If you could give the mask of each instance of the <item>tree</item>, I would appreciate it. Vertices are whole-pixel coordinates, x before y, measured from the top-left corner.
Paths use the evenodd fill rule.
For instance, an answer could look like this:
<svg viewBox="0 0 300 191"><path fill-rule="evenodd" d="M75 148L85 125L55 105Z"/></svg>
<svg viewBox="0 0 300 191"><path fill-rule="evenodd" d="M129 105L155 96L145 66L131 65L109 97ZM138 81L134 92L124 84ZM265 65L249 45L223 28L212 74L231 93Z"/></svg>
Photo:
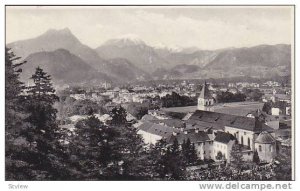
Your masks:
<svg viewBox="0 0 300 191"><path fill-rule="evenodd" d="M222 160L223 159L223 155L219 150L216 157L217 160Z"/></svg>
<svg viewBox="0 0 300 191"><path fill-rule="evenodd" d="M34 85L27 87L27 108L30 114L31 114L28 119L30 123L36 126L37 130L43 130L51 136L49 133L53 131L56 126L56 116L57 110L53 106L54 103L60 99L55 95L55 91L52 85L51 81L51 77L39 67L37 67L35 73L31 78L33 81Z"/></svg>
<svg viewBox="0 0 300 191"><path fill-rule="evenodd" d="M267 102L265 103L264 104L262 110L263 111L267 113L267 114L271 114L272 103L271 102Z"/></svg>
<svg viewBox="0 0 300 191"><path fill-rule="evenodd" d="M150 165L148 160L152 156L149 156L149 152L147 152L146 148L141 136L137 132L136 128L129 126L123 125L116 128L120 135L116 140L117 147L118 152L121 153L122 166L122 174L120 178L128 180L128 179L141 180L148 179L152 176Z"/></svg>
<svg viewBox="0 0 300 191"><path fill-rule="evenodd" d="M20 80L20 75L22 71L21 66L27 62L25 61L21 62L17 61L21 58L20 57L16 57L14 53L8 48L5 48L5 115L5 130L8 135L11 136L20 131L20 130L19 126L23 126L21 124L21 119L25 117L21 114L25 112L23 112L21 96L20 96L24 89L24 85ZM15 135L18 136L18 134Z"/></svg>
<svg viewBox="0 0 300 191"><path fill-rule="evenodd" d="M111 112L110 113L111 118L112 116L111 124L116 126L125 125L127 124L127 120L126 119L127 113L125 109L121 106L113 108Z"/></svg>
<svg viewBox="0 0 300 191"><path fill-rule="evenodd" d="M6 180L21 180L28 179L27 173L25 171L29 168L29 164L23 160L20 156L27 149L27 145L25 140L22 135L23 131L27 128L29 124L24 121L27 115L24 111L22 99L21 95L24 89L24 84L20 81L19 77L22 71L20 67L27 62L25 61L21 62L19 61L20 57L17 57L9 48L5 48L5 176Z"/></svg>
<svg viewBox="0 0 300 191"><path fill-rule="evenodd" d="M152 177L152 179L159 179L157 180L164 179L166 176L167 172L165 166L166 166L165 163L166 162L164 157L166 154L167 148L167 144L164 138L160 140L152 147L151 145L150 151L150 155L151 157L149 161L151 165Z"/></svg>
<svg viewBox="0 0 300 191"><path fill-rule="evenodd" d="M38 67L33 75L32 74L33 85L28 87L26 92L27 94L24 101L25 105L25 109L28 114L26 121L32 125L24 131L24 135L29 143L29 149L26 154L30 155L24 158L32 167L31 170L31 179L36 180L42 179L43 180L47 179L51 180L56 179L62 179L68 176L61 172L64 167L63 158L59 158L58 156L63 157L64 154L61 146L58 140L59 135L58 132L59 130L56 121L56 109L52 106L58 99L52 86L51 77L40 68Z"/></svg>
<svg viewBox="0 0 300 191"><path fill-rule="evenodd" d="M235 94L232 93L228 91L224 92L219 92L217 95L217 99L219 103L236 102L238 102L245 101L246 97L245 95L239 92Z"/></svg>
<svg viewBox="0 0 300 191"><path fill-rule="evenodd" d="M256 149L253 154L253 161L255 164L259 164L260 163L260 159L257 151Z"/></svg>
<svg viewBox="0 0 300 191"><path fill-rule="evenodd" d="M150 104L148 103L130 103L127 108L127 111L131 114L138 119L141 119L144 115L148 113L148 111L150 108Z"/></svg>
<svg viewBox="0 0 300 191"><path fill-rule="evenodd" d="M281 180L279 181L288 180L292 180L292 157L291 159L292 154L291 147L282 147L281 150L282 151L278 153L278 156L276 156L275 160L279 162L279 164L277 164L274 170L275 174L275 180Z"/></svg>
<svg viewBox="0 0 300 191"><path fill-rule="evenodd" d="M185 143L185 139L182 145L182 150L186 163L186 165L192 165L196 164L198 159L196 149L195 150L195 145L191 143L189 137Z"/></svg>
<svg viewBox="0 0 300 191"><path fill-rule="evenodd" d="M244 93L250 100L257 101L261 100L261 98L263 95L263 93L258 89L252 89L244 88L243 91Z"/></svg>
<svg viewBox="0 0 300 191"><path fill-rule="evenodd" d="M164 146L162 141L158 143L160 149L159 152L155 152L159 155L155 157L157 157L156 170L155 172L158 174L160 179L167 180L182 180L186 179L186 167L184 157L182 152L179 146L177 139L175 139L172 145L167 146L165 142Z"/></svg>
<svg viewBox="0 0 300 191"><path fill-rule="evenodd" d="M78 180L99 180L108 178L116 176L116 174L119 174L119 168L115 168L116 166L110 164L117 164L120 160L120 154L114 148L113 142L115 138L118 134L115 130L106 126L100 122L100 120L93 115L92 115L85 119L77 122L75 126L76 130L76 135L74 135L73 140L70 146L70 162L75 172L73 176Z"/></svg>
<svg viewBox="0 0 300 191"><path fill-rule="evenodd" d="M241 146L238 144L234 144L232 147L230 154L230 158L231 164L232 165L236 167L236 169L240 171L242 166L244 162L244 161L241 150Z"/></svg>

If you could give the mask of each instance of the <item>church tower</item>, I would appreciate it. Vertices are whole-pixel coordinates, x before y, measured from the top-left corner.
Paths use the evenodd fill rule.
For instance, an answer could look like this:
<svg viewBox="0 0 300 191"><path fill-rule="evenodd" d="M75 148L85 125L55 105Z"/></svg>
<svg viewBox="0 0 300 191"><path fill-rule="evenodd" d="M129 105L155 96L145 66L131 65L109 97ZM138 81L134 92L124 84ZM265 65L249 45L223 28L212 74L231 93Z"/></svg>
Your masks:
<svg viewBox="0 0 300 191"><path fill-rule="evenodd" d="M200 110L208 111L212 111L212 107L214 104L214 99L210 93L209 89L208 88L208 84L205 82L203 86L200 94L198 98L198 105L197 109Z"/></svg>

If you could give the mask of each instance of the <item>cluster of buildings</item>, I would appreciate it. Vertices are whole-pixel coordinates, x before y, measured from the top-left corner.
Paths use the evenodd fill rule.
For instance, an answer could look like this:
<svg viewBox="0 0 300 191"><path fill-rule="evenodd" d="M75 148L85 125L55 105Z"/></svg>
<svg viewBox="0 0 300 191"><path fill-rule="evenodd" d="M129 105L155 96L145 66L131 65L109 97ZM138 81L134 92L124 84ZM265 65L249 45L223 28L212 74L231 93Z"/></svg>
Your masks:
<svg viewBox="0 0 300 191"><path fill-rule="evenodd" d="M257 152L261 162L272 162L280 150L282 145L287 146L291 146L282 144L286 140L291 138L290 135L283 137L278 135L284 135L279 130L279 125L274 125L271 117L259 109L242 116L229 114L225 112L218 112L214 111L215 101L210 92L208 84L205 83L199 96L197 109L192 112L187 112L185 116L181 119L176 119L169 117L162 111L155 112L151 111L146 115L135 125L138 129L138 133L144 138L145 143L150 144L154 144L161 139L165 139L169 144L173 143L176 138L180 145L188 139L194 144L197 152L197 156L201 159L212 159L216 161L221 160L226 161L230 163L230 154L234 144L238 144L244 160L249 161L253 160L254 152Z"/></svg>
<svg viewBox="0 0 300 191"><path fill-rule="evenodd" d="M165 139L169 144L173 143L176 138L180 145L188 139L194 144L199 158L203 160L206 159L220 160L230 162L230 155L233 145L239 144L244 160L252 161L255 152L257 152L259 157L262 162L271 162L276 157L282 146L291 147L291 88L282 87L278 82L269 81L262 84L245 82L231 83L223 86L215 87L205 83L202 87L202 91L198 94L195 85L184 81L180 84L175 85L171 88L167 85L160 85L155 87L135 86L132 88L121 88L117 87L113 88L107 85L104 91L95 91L74 93L69 96L79 100L89 99L95 101L100 101L104 99L109 99L112 106L135 102L143 103L154 97L163 97L175 91L177 94L193 97L198 96L198 102L197 106L193 106L177 108L174 111L183 114L181 118L174 118L167 114L175 108L162 108L158 110L149 110L147 115L146 115L134 125L138 130L138 134L142 136L146 144L154 144L161 139ZM228 91L234 94L241 91L244 88L253 88L258 89L263 93L262 102L252 102L230 103L220 104L216 103L216 91ZM266 102L271 103L271 114L268 114L261 109ZM98 116L104 123L109 117L106 113L105 116ZM135 118L132 116L127 116L131 119ZM77 116L73 116L74 120Z"/></svg>

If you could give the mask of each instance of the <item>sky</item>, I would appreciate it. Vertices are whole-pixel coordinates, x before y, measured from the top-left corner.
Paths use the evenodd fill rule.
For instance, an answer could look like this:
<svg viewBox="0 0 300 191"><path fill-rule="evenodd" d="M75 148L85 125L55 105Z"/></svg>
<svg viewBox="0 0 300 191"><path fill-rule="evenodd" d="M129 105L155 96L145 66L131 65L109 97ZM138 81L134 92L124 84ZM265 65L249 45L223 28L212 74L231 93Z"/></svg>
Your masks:
<svg viewBox="0 0 300 191"><path fill-rule="evenodd" d="M293 43L294 19L293 6L243 6L181 6L169 7L163 6L155 7L151 6L145 7L140 6L136 7L117 6L93 7L68 6L56 7L57 6L22 7L6 6L6 43L37 37L50 29L58 29L69 28L72 32L82 43L94 48L99 46L108 40L118 38L137 38L142 40L151 46L177 48L196 47L202 49L207 49L211 50L232 47L248 47L263 44L289 44Z"/></svg>

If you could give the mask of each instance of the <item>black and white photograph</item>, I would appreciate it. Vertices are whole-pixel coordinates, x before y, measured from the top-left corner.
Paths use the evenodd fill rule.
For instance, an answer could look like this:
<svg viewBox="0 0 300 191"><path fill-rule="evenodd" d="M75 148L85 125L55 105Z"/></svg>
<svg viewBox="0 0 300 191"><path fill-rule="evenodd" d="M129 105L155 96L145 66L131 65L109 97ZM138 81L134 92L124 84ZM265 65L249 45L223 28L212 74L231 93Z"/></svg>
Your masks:
<svg viewBox="0 0 300 191"><path fill-rule="evenodd" d="M5 5L5 181L195 181L295 181L295 175L295 119L294 65L295 5L101 5Z"/></svg>

